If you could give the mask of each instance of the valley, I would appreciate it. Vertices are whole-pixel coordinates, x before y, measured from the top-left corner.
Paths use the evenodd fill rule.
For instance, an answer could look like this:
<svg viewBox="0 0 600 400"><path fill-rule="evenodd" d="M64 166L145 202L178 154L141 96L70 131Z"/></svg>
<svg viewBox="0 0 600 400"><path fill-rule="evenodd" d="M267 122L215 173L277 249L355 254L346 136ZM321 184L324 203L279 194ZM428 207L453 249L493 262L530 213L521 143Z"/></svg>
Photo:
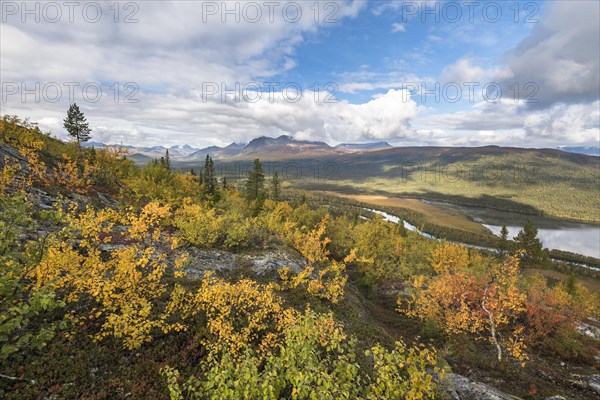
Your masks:
<svg viewBox="0 0 600 400"><path fill-rule="evenodd" d="M395 147L388 145L346 145L333 147L321 142L298 141L286 136L277 138L262 138L251 141L246 147L236 146L237 154L217 153L217 173L231 182L243 181L254 157L262 159L268 177L277 172L284 187L334 195L378 206L398 208L417 215L411 223L443 228L466 233L474 238L469 241L474 244L487 245L502 224L511 225L510 238L530 219L536 223L550 248L600 258L600 250L596 244L600 219L600 157L546 149L505 148L494 146L471 148ZM172 163L183 170L202 168L202 163L178 156ZM568 229L569 240L561 239L561 229ZM459 233L447 237L454 240L460 239ZM204 158L209 153L199 150Z"/></svg>
<svg viewBox="0 0 600 400"><path fill-rule="evenodd" d="M490 209L379 193L366 194L302 188L302 180L274 179L284 165L308 168L308 159L230 160L243 174L226 174L208 157L202 165L162 156L139 167L118 148L83 148L51 138L26 122L6 116L0 122L0 259L5 266L0 278L2 316L0 396L9 399L33 399L57 394L62 398L145 398L206 398L205 394L252 393L252 398L272 398L270 392L287 393L296 390L298 370L319 371L305 376L311 387L338 399L345 387L353 400L383 390L385 399L409 398L403 393L416 393L417 398L473 398L529 398L548 398L556 393L583 400L595 393L599 347L598 304L600 273L569 260L598 264L595 258L543 250L535 232L502 242L482 224ZM481 305L494 304L494 327L510 340L497 345ZM380 158L379 150L352 150L342 156ZM320 178L322 169L317 167L312 178ZM338 369L349 375L328 375ZM382 379L391 370L395 377ZM493 211L497 218L507 211ZM228 389L233 381L240 389ZM214 375L228 374L224 381Z"/></svg>
<svg viewBox="0 0 600 400"><path fill-rule="evenodd" d="M0 1L0 400L600 400L600 1L468 1L328 0L268 2L245 0L46 2L36 1Z"/></svg>
<svg viewBox="0 0 600 400"><path fill-rule="evenodd" d="M200 170L205 157L209 155L215 159L217 173L231 181L244 180L253 159L260 158L269 176L276 170L285 185L299 189L336 192L348 195L372 195L393 198L410 198L444 202L458 205L482 207L531 215L540 215L568 220L600 223L600 192L594 189L600 185L600 157L565 152L560 150L511 148L494 146L478 147L392 147L388 145L349 145L332 147L323 142L300 141L287 136L276 138L257 138L246 145L234 144L225 148L198 149L195 153L171 157L173 165L184 170L194 169ZM151 160L147 152L137 153L135 149L130 149L130 157L142 164ZM154 153L156 158L164 155L164 150Z"/></svg>
<svg viewBox="0 0 600 400"><path fill-rule="evenodd" d="M411 210L422 214L427 223L449 228L455 228L476 234L500 236L501 226L507 225L509 238L515 237L529 219L538 227L538 234L544 246L549 249L554 249L576 253L595 258L600 260L600 226L593 224L586 224L553 218L502 211L487 208L458 206L454 204L407 198L390 198L383 196L355 195L348 195L331 192L322 192L325 194L338 196L381 207L392 207Z"/></svg>

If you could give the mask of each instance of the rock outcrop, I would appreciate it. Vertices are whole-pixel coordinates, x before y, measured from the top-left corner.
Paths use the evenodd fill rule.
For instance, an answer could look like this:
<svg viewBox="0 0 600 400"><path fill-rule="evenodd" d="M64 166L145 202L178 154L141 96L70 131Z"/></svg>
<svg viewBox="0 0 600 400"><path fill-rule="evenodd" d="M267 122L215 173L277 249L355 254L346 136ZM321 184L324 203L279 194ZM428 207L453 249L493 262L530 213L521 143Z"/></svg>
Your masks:
<svg viewBox="0 0 600 400"><path fill-rule="evenodd" d="M577 327L578 332L583 335L590 337L596 340L600 340L600 328L594 326L587 323L581 322Z"/></svg>
<svg viewBox="0 0 600 400"><path fill-rule="evenodd" d="M238 254L223 250L189 248L186 250L188 254L189 266L186 271L189 278L193 279L202 277L206 271L230 271L241 268L249 268L255 273L262 276L274 273L279 269L285 266L296 273L301 272L308 263L302 256L292 250L273 250L260 254Z"/></svg>
<svg viewBox="0 0 600 400"><path fill-rule="evenodd" d="M518 400L519 398L506 394L490 386L483 383L474 381L461 375L451 373L447 375L447 377L450 387L447 388L452 399L455 400Z"/></svg>
<svg viewBox="0 0 600 400"><path fill-rule="evenodd" d="M599 395L600 395L600 375L598 374L594 375L592 375L590 376L588 381L590 388L594 391Z"/></svg>

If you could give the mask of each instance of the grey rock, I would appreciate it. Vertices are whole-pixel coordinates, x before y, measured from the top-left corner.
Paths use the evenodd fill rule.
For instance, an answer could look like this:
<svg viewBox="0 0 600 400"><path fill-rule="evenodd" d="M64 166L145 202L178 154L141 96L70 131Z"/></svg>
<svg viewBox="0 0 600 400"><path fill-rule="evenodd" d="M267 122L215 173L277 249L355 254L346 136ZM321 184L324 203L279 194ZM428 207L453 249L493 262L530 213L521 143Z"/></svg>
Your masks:
<svg viewBox="0 0 600 400"><path fill-rule="evenodd" d="M118 202L116 199L110 198L106 196L102 193L96 191L95 193L96 193L101 203L106 206L111 207L116 207L118 206Z"/></svg>
<svg viewBox="0 0 600 400"><path fill-rule="evenodd" d="M21 155L17 149L4 143L0 143L0 167L4 168L5 158L7 158L11 164L18 163L21 167L23 172L28 173L30 172L29 166L26 159Z"/></svg>
<svg viewBox="0 0 600 400"><path fill-rule="evenodd" d="M46 192L40 189L36 188L31 188L29 191L29 197L32 203L36 206L42 209L53 209L55 204L57 200L56 197L50 195Z"/></svg>
<svg viewBox="0 0 600 400"><path fill-rule="evenodd" d="M577 327L578 332L583 335L590 337L596 340L600 340L600 328L597 327L586 323L581 322Z"/></svg>
<svg viewBox="0 0 600 400"><path fill-rule="evenodd" d="M569 380L568 381L571 386L579 389L583 389L584 390L589 388L589 377L583 375L575 374L571 374L571 376Z"/></svg>
<svg viewBox="0 0 600 400"><path fill-rule="evenodd" d="M259 275L266 275L275 272L283 267L288 267L292 272L297 273L301 272L308 263L301 257L292 255L291 252L277 251L273 252L269 252L263 255L257 256L249 256L243 257L252 264L252 270Z"/></svg>
<svg viewBox="0 0 600 400"><path fill-rule="evenodd" d="M275 272L282 267L287 267L292 271L296 273L301 272L308 263L304 258L290 250L282 250L270 251L263 254L236 254L228 251L209 249L205 250L194 248L187 249L188 254L189 266L187 272L188 277L194 279L201 278L206 271L224 271L233 270L245 266L249 266L256 275L267 275Z"/></svg>
<svg viewBox="0 0 600 400"><path fill-rule="evenodd" d="M600 395L600 375L598 374L594 374L596 375L591 375L589 378L589 384L590 388L598 394Z"/></svg>
<svg viewBox="0 0 600 400"><path fill-rule="evenodd" d="M123 249L127 247L127 245L121 244L102 243L98 245L98 248L102 251L110 252Z"/></svg>
<svg viewBox="0 0 600 400"><path fill-rule="evenodd" d="M492 387L480 382L473 381L468 378L457 374L451 373L447 375L450 386L449 393L453 400L514 400L519 398L504 393Z"/></svg>
<svg viewBox="0 0 600 400"><path fill-rule="evenodd" d="M558 395L553 396L549 397L548 397L543 400L566 400L566 398L562 396Z"/></svg>
<svg viewBox="0 0 600 400"><path fill-rule="evenodd" d="M233 253L214 250L201 250L194 248L187 249L188 254L189 266L186 271L188 277L194 279L203 277L206 271L214 271L233 270L239 266Z"/></svg>
<svg viewBox="0 0 600 400"><path fill-rule="evenodd" d="M77 203L83 209L90 203L90 199L87 197L74 192L72 192L68 194L69 199L70 198Z"/></svg>

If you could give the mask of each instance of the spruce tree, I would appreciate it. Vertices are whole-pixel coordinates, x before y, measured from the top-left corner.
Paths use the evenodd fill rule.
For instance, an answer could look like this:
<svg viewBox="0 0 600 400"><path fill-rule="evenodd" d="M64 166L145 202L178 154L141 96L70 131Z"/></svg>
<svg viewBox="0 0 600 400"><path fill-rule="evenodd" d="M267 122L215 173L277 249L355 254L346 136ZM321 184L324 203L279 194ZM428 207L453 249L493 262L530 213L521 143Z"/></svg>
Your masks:
<svg viewBox="0 0 600 400"><path fill-rule="evenodd" d="M526 254L523 260L526 265L538 265L547 259L547 255L543 249L541 241L537 237L538 231L533 222L529 220L518 234L514 238L517 248L525 250Z"/></svg>
<svg viewBox="0 0 600 400"><path fill-rule="evenodd" d="M67 112L67 116L64 120L64 127L67 131L69 135L73 137L77 142L79 147L81 147L81 143L89 141L91 137L91 131L84 115L80 110L76 103L73 103L69 108Z"/></svg>
<svg viewBox="0 0 600 400"><path fill-rule="evenodd" d="M165 158L165 166L167 170L169 170L171 169L170 158L169 151L170 150L166 149Z"/></svg>
<svg viewBox="0 0 600 400"><path fill-rule="evenodd" d="M263 209L266 198L266 194L264 190L260 190L257 197L255 200L254 205L252 212L252 216L255 217L259 215L259 214L262 210Z"/></svg>
<svg viewBox="0 0 600 400"><path fill-rule="evenodd" d="M246 184L245 193L247 201L252 201L258 198L260 193L264 191L264 187L265 175L260 160L256 159L253 164L253 169L249 173L248 178Z"/></svg>
<svg viewBox="0 0 600 400"><path fill-rule="evenodd" d="M570 295L575 296L577 295L577 281L576 277L574 273L570 273L565 284L565 289Z"/></svg>
<svg viewBox="0 0 600 400"><path fill-rule="evenodd" d="M205 185L207 194L214 195L217 188L217 180L215 174L214 162L211 157L207 155L205 160L203 172L203 178L202 180Z"/></svg>
<svg viewBox="0 0 600 400"><path fill-rule="evenodd" d="M278 173L279 172L275 171L272 178L271 185L271 196L272 200L277 201L279 200L280 196L280 182L278 177Z"/></svg>
<svg viewBox="0 0 600 400"><path fill-rule="evenodd" d="M509 233L507 228L504 224L501 229L500 235L501 235L500 241L499 248L502 252L508 250L509 245L508 238L508 233Z"/></svg>

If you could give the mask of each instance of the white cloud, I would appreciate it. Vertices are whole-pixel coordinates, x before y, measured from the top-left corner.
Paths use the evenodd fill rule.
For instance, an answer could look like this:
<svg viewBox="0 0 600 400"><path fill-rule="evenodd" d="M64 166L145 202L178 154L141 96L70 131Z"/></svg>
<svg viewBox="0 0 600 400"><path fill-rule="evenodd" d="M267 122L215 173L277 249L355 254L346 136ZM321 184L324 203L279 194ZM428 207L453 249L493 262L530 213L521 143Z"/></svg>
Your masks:
<svg viewBox="0 0 600 400"><path fill-rule="evenodd" d="M393 23L391 32L393 33L402 32L406 32L406 30L405 26L401 23Z"/></svg>
<svg viewBox="0 0 600 400"><path fill-rule="evenodd" d="M352 94L364 91L387 91L391 89L403 89L407 84L411 84L423 82L431 83L435 82L435 78L418 76L409 71L411 65L403 59L397 60L388 60L385 64L377 69L369 66L362 66L357 70L338 74L339 90L342 93L348 93Z"/></svg>
<svg viewBox="0 0 600 400"><path fill-rule="evenodd" d="M547 138L558 141L562 143L581 144L593 144L598 145L600 140L600 100L589 104L577 104L571 105L561 104L557 104L547 109L529 113L525 119L524 124L524 130L529 137L536 138Z"/></svg>
<svg viewBox="0 0 600 400"><path fill-rule="evenodd" d="M477 102L469 109L453 113L446 113L431 115L414 122L415 124L452 130L469 131L479 131L481 130L492 131L521 128L525 117L522 112L525 108L524 102L516 103L509 99L502 99L495 103L484 101Z"/></svg>
<svg viewBox="0 0 600 400"><path fill-rule="evenodd" d="M506 61L512 73L512 77L505 82L508 87L516 82L523 84L530 82L537 84L540 90L538 96L540 100L538 107L546 107L558 102L585 102L597 100L600 92L600 48L599 44L600 32L599 16L600 12L600 1L555 1L546 3L547 10L530 35L513 50L506 54Z"/></svg>
<svg viewBox="0 0 600 400"><path fill-rule="evenodd" d="M498 66L487 68L477 65L477 60L470 57L462 57L453 64L446 66L441 73L441 78L442 82L458 82L456 83L474 82L478 83L482 86L491 82L496 82L511 77L512 73L508 68Z"/></svg>
<svg viewBox="0 0 600 400"><path fill-rule="evenodd" d="M374 139L396 139L411 135L410 121L417 113L416 103L411 99L409 94L400 90L391 90L364 103L354 104L332 98L328 92L306 92L296 101L297 93L292 90L287 94L280 92L271 95L264 92L256 102L242 101L236 102L234 98L227 98L225 102L217 95L209 97L204 101L201 97L142 93L139 105L115 104L108 99L92 107L87 103L80 104L90 123L93 139L97 141L138 145L185 144L200 146L215 144L224 145L234 141L245 142L261 135L274 136L289 134L301 139L326 140L333 143ZM66 138L62 124L65 108L58 104L44 109L37 107L11 108L7 111L39 121L40 129L49 130Z"/></svg>
<svg viewBox="0 0 600 400"><path fill-rule="evenodd" d="M2 51L2 81L47 81L65 82L106 81L135 82L142 86L180 88L198 87L203 82L246 82L253 78L272 76L295 67L293 58L295 47L304 41L304 36L317 33L319 29L334 28L337 24L325 20L323 9L317 18L309 3L302 3L301 17L296 23L294 7L285 8L286 3L270 8L259 2L237 1L233 3L197 1L153 2L138 2L139 11L135 16L139 23L114 23L114 5L108 2L94 3L103 5L102 18L98 23L90 23L81 19L80 10L74 14L79 17L71 24L68 19L68 10L63 10L63 18L57 23L27 21L22 23L19 15L7 16L7 23L1 24L0 47ZM354 18L365 5L365 1L337 1L339 8L334 16L340 24L346 18ZM252 22L253 14L243 11L248 4L259 4L262 16L256 22ZM226 14L224 8L232 9L238 7L239 23L235 22L236 15ZM205 12L210 4L218 8L216 16ZM120 19L128 13L121 9Z"/></svg>
<svg viewBox="0 0 600 400"><path fill-rule="evenodd" d="M439 78L443 82L475 82L481 85L491 82L499 82L502 86L503 93L501 101L493 103L481 100L482 91L474 91L478 95L474 104L468 109L452 113L430 113L426 116L417 117L413 122L416 127L434 130L445 129L459 136L451 140L455 145L466 142L484 144L507 144L519 146L554 146L570 144L598 145L600 138L600 49L598 42L600 35L598 20L600 9L598 2L576 2L546 2L546 8L539 24L534 26L531 33L517 47L505 53L504 64L492 63L467 55L444 68ZM447 139L448 135L438 135L438 141ZM512 97L516 95L515 87L519 88L517 102ZM536 102L525 102L528 95Z"/></svg>
<svg viewBox="0 0 600 400"><path fill-rule="evenodd" d="M315 19L311 2L302 3L303 17L296 23L287 22L280 12L270 22L265 13L259 22L221 23L221 15L211 16L203 23L202 3L225 4L220 2L140 2L137 24L113 23L110 1L102 4L107 17L95 25L84 21L52 23L24 24L14 19L0 25L1 71L3 82L31 83L102 82L105 93L100 103L78 100L93 127L95 140L136 144L227 144L233 141L246 141L258 135L291 134L298 138L338 141L356 141L372 139L447 145L510 144L514 145L556 143L597 144L600 132L599 122L600 60L598 2L549 2L529 36L499 62L466 54L444 68L438 79L415 75L430 63L428 47L444 45L462 35L482 40L469 26L457 30L458 34L429 29L424 47L408 49L395 60L370 60L356 71L338 75L341 93L381 92L372 99L356 104L346 101L323 103L323 92L317 102L309 91L296 103L286 102L280 94L273 101L241 102L201 101L203 83L225 83L229 89L237 82L267 81L297 67L296 48L321 31L336 26ZM407 82L431 83L436 82L502 82L506 89L516 81L522 86L528 82L538 83L537 106L505 99L498 103L479 102L458 112L442 113L418 105L402 90ZM19 95L2 104L2 112L28 117L58 134L64 134L62 119L68 104L66 96L57 103L22 101ZM111 85L116 82L121 86L127 82L138 83L138 104L123 103L123 91L118 102L112 101ZM347 18L355 18L368 4L362 1L338 1L340 7L335 17L342 23ZM402 2L386 2L373 8L372 13L399 12ZM405 24L393 23L392 32L406 32ZM486 41L496 43L496 31L489 29L493 37Z"/></svg>
<svg viewBox="0 0 600 400"><path fill-rule="evenodd" d="M497 144L520 146L557 146L565 143L598 146L600 139L600 100L587 104L558 104L546 109L530 110L524 102L516 103L509 99L504 99L496 103L478 102L472 109L458 112L433 115L420 115L413 120L413 124L420 129L446 131L446 135L438 135L438 144L444 138L451 137L451 132L455 132L451 142L455 145L470 143L470 145Z"/></svg>
<svg viewBox="0 0 600 400"><path fill-rule="evenodd" d="M432 5L439 2L439 0L423 0L418 2L406 1L389 0L387 1L381 1L372 9L372 13L376 16L380 16L387 12L397 13L399 10L402 14L403 18L411 19L418 15L423 10L425 10Z"/></svg>

